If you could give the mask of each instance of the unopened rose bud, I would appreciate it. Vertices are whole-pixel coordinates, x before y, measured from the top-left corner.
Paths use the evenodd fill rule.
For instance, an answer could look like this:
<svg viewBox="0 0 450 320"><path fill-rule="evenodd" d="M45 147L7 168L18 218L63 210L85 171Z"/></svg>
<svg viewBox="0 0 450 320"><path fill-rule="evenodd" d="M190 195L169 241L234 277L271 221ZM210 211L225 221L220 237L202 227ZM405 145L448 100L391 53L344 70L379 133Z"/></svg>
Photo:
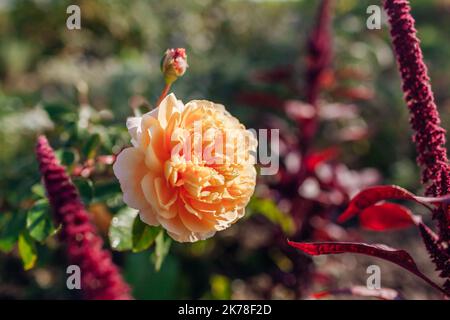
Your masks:
<svg viewBox="0 0 450 320"><path fill-rule="evenodd" d="M161 70L164 75L166 83L173 83L176 79L184 74L188 66L187 61L187 57L185 48L179 48L173 49L173 48L167 50L161 62Z"/></svg>

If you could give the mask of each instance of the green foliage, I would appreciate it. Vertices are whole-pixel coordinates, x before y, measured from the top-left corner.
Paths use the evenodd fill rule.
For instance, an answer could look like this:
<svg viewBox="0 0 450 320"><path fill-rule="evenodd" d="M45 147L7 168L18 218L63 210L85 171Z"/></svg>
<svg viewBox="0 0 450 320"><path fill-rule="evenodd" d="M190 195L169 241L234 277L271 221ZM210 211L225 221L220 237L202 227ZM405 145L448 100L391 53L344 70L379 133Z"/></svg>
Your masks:
<svg viewBox="0 0 450 320"><path fill-rule="evenodd" d="M19 237L20 233L25 226L26 215L22 213L11 214L11 213L0 214L0 250L4 252L10 252L13 248Z"/></svg>
<svg viewBox="0 0 450 320"><path fill-rule="evenodd" d="M164 261L160 271L155 271L149 264L149 259L148 252L144 252L134 253L130 253L125 257L124 274L126 281L131 285L133 296L137 299L172 299L180 297L181 293L179 289L182 274L181 271L178 259L173 255L169 255Z"/></svg>
<svg viewBox="0 0 450 320"><path fill-rule="evenodd" d="M132 231L132 248L133 252L139 252L145 250L151 246L161 231L161 228L157 227L150 226L142 222L138 214L134 220Z"/></svg>
<svg viewBox="0 0 450 320"><path fill-rule="evenodd" d="M292 234L295 230L295 225L293 221L291 216L279 210L276 204L270 199L264 199L253 197L249 204L248 209L250 209L250 213L257 213L261 214L275 224L279 225L284 232L288 235Z"/></svg>
<svg viewBox="0 0 450 320"><path fill-rule="evenodd" d="M228 277L221 275L213 275L210 280L211 288L211 298L217 300L227 300L231 299L231 285L230 280Z"/></svg>
<svg viewBox="0 0 450 320"><path fill-rule="evenodd" d="M89 205L91 202L94 196L94 188L93 183L90 179L82 178L76 178L71 180L73 181L73 182L77 188L79 193L82 200L85 205Z"/></svg>
<svg viewBox="0 0 450 320"><path fill-rule="evenodd" d="M165 258L169 252L172 240L166 234L164 230L161 230L158 234L155 240L155 249L152 255L152 262L153 260L155 266L155 270L158 271L160 270Z"/></svg>
<svg viewBox="0 0 450 320"><path fill-rule="evenodd" d="M31 209L27 212L26 226L29 234L35 241L42 242L52 235L55 234L56 230L52 220L49 203L46 199L41 199L35 203Z"/></svg>
<svg viewBox="0 0 450 320"><path fill-rule="evenodd" d="M133 227L134 221L137 215L137 211L133 209L129 208L124 208L118 212L112 220L111 225L109 231L109 239L111 247L115 250L120 251L131 250L133 246Z"/></svg>
<svg viewBox="0 0 450 320"><path fill-rule="evenodd" d="M23 266L25 270L29 270L29 269L33 268L37 260L37 254L36 245L34 241L27 232L23 232L19 234L18 243L18 248L19 254L22 260Z"/></svg>
<svg viewBox="0 0 450 320"><path fill-rule="evenodd" d="M79 155L77 150L73 148L69 148L71 149L62 149L55 151L55 153L60 163L70 169L73 165L79 161Z"/></svg>
<svg viewBox="0 0 450 320"><path fill-rule="evenodd" d="M37 183L31 187L32 194L38 198L45 198L46 196L46 192L44 187L41 183Z"/></svg>
<svg viewBox="0 0 450 320"><path fill-rule="evenodd" d="M152 253L152 263L154 264L155 270L159 271L163 262L169 251L171 242L171 239L166 236L164 231L162 228L149 226L142 222L136 210L126 207L119 211L112 220L109 232L109 239L112 249L119 251L125 251L140 252L149 248L155 243L154 251Z"/></svg>
<svg viewBox="0 0 450 320"><path fill-rule="evenodd" d="M84 145L82 151L83 156L88 159L93 159L95 156L98 148L99 148L101 141L100 134L96 133L94 133L94 134L90 136Z"/></svg>

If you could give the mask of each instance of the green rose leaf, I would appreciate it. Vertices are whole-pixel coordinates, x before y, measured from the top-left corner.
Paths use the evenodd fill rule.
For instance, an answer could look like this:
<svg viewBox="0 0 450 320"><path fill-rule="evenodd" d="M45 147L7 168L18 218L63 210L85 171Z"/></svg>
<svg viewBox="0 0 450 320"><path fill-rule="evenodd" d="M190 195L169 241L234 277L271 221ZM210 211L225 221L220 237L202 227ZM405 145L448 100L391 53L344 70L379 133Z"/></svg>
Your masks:
<svg viewBox="0 0 450 320"><path fill-rule="evenodd" d="M156 272L160 270L165 258L169 252L170 247L171 243L171 239L167 236L166 236L165 232L162 228L155 239L155 250L152 256L152 259L154 263L155 268Z"/></svg>
<svg viewBox="0 0 450 320"><path fill-rule="evenodd" d="M133 252L139 252L144 250L150 247L154 242L161 230L161 228L157 227L150 226L146 224L140 219L139 215L137 215L134 220L132 234L132 246Z"/></svg>
<svg viewBox="0 0 450 320"><path fill-rule="evenodd" d="M114 250L120 251L131 250L133 245L132 240L132 234L134 221L138 213L136 210L129 208L124 208L117 213L112 220L111 225L109 231L109 239L111 246Z"/></svg>

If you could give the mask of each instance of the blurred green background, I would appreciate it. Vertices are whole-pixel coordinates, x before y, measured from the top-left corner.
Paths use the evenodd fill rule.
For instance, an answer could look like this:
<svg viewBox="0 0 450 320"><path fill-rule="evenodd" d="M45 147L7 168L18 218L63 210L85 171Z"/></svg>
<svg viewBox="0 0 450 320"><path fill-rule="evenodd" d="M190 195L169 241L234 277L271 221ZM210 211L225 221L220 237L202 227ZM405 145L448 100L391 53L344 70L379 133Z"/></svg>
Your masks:
<svg viewBox="0 0 450 320"><path fill-rule="evenodd" d="M259 88L251 79L253 72L294 63L296 72L295 79L302 87L306 39L315 21L315 14L319 0L287 1L196 0L192 1L96 0L75 1L55 0L0 0L0 201L1 221L26 213L39 195L39 177L34 152L36 134L45 132L64 163L70 168L96 156L114 154L129 143L124 120L134 112L129 105L143 97L154 104L164 86L158 65L162 55L170 46L187 48L189 68L186 74L174 84L172 91L185 102L200 98L222 103L237 117L250 127L257 127L266 111L246 105L237 98L240 93L257 88L285 97L283 89L272 87ZM360 85L372 93L370 99L347 101L357 104L371 132L370 138L348 147L342 158L351 168L375 167L383 174L384 182L393 183L420 193L419 172L414 162L415 152L411 142L407 111L403 102L399 79L389 41L388 28L383 19L381 31L366 29L366 7L379 1L355 0L337 0L334 15L334 65L336 69L347 67L361 71L366 76ZM115 258L132 286L135 297L145 299L184 298L239 298L254 297L244 289L255 275L263 275L272 261L251 246L234 249L239 229L214 239L190 245L174 245L160 272L153 271L148 252L115 254ZM55 238L50 238L43 244L37 243L38 261L32 271L24 271L16 250L11 248L16 238L3 234L0 257L0 298L74 298L77 294L65 290L64 255ZM412 0L413 10L437 101L442 115L445 129L450 125L450 107L450 0ZM99 168L98 178L75 178L86 203L92 206L100 230L123 206L117 182L111 175L110 166ZM81 7L81 30L67 30L66 25L66 9L72 3ZM280 291L279 298L290 298L289 293ZM240 263L232 265L226 260L230 257Z"/></svg>

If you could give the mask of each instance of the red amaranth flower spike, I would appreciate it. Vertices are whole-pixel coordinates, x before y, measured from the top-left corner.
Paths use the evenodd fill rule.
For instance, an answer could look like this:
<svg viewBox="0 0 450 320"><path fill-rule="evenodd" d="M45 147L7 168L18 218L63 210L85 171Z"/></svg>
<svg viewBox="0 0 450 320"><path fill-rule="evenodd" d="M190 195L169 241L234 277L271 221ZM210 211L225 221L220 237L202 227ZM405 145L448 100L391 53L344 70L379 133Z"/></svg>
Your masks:
<svg viewBox="0 0 450 320"><path fill-rule="evenodd" d="M450 165L447 157L445 131L440 125L440 119L427 72L427 68L424 62L419 39L417 38L414 19L410 13L411 9L408 0L384 0L384 6L389 18L392 40L403 84L404 97L411 115L410 122L415 133L413 138L416 144L418 164L423 167L422 180L427 187L426 194L436 196L442 196L450 193ZM438 222L439 236L433 248L443 248L446 252L441 254L449 254L450 232L450 214L448 205L444 204L434 211L433 218ZM437 252L431 252L430 239L423 239L427 242L427 248L432 256ZM448 270L442 270L438 264L438 269L448 274Z"/></svg>
<svg viewBox="0 0 450 320"><path fill-rule="evenodd" d="M406 102L411 114L411 124L415 132L414 139L417 148L419 165L423 165L423 183L431 183L427 189L427 194L437 196L445 195L450 192L450 169L445 147L445 131L440 125L440 120L427 72L427 68L424 62L419 40L416 35L415 22L410 12L409 0L384 0L384 7L388 14L391 27L391 34L398 64L402 79Z"/></svg>
<svg viewBox="0 0 450 320"><path fill-rule="evenodd" d="M445 283L443 285L444 289L450 292L450 256L442 246L438 240L438 236L424 224L421 222L418 226L423 240L432 260L435 264L440 272L439 277L446 279Z"/></svg>
<svg viewBox="0 0 450 320"><path fill-rule="evenodd" d="M125 300L132 299L129 288L122 278L117 267L112 261L110 253L103 249L103 240L98 236L80 199L77 191L67 174L64 167L59 165L54 153L45 136L40 136L37 141L36 152L40 170L54 214L55 219L63 226L60 235L61 240L66 244L69 262L79 266L81 270L81 289L85 298L91 300Z"/></svg>

